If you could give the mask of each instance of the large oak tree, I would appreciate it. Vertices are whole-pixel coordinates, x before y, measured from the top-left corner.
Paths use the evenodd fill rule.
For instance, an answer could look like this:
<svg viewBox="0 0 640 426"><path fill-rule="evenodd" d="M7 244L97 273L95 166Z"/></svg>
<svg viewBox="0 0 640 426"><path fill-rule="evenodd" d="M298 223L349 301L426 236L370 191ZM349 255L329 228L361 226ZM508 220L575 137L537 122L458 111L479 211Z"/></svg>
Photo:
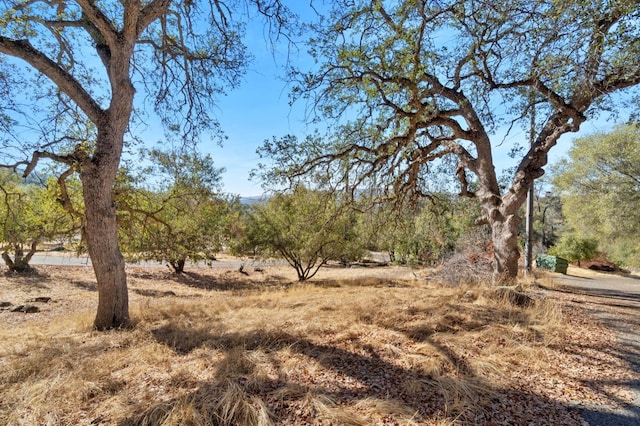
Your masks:
<svg viewBox="0 0 640 426"><path fill-rule="evenodd" d="M0 9L0 97L0 124L7 132L2 135L4 158L13 157L14 165L25 164L27 175L41 158L60 161L79 173L83 185L84 211L83 233L97 279L99 298L94 326L99 329L127 326L129 322L128 299L124 263L117 241L116 209L112 195L112 188L134 112L154 109L166 128L193 140L205 135L204 130L217 131L217 122L207 113L215 96L236 85L249 58L242 41L243 29L252 4L264 16L272 18L270 29L277 32L287 16L278 0L249 0L242 2L215 0L208 2L149 0L94 1L90 0L60 1L15 0L2 2ZM30 151L31 159L18 158Z"/></svg>
<svg viewBox="0 0 640 426"><path fill-rule="evenodd" d="M331 12L314 24L310 52L317 61L317 68L292 72L298 83L293 96L308 99L313 119L335 119L335 141L319 149L307 139L291 147L292 138L285 138L268 153L285 162L295 159L294 176L324 167L340 170L348 163L350 185L367 183L387 188L387 195L400 198L409 192L420 194L446 159L455 161L450 173L460 182L460 194L479 198L483 213L479 221L490 225L495 252L493 280L512 279L517 275L519 254L517 243L519 212L531 183L543 174L548 154L563 134L579 131L581 125L600 111L607 110L632 97L623 95L640 83L640 4L635 0L516 0L512 1L456 0L423 1L335 0ZM506 188L500 186L496 173L495 148L505 141L504 130L522 128L521 153L512 179ZM529 131L533 142L529 149Z"/></svg>

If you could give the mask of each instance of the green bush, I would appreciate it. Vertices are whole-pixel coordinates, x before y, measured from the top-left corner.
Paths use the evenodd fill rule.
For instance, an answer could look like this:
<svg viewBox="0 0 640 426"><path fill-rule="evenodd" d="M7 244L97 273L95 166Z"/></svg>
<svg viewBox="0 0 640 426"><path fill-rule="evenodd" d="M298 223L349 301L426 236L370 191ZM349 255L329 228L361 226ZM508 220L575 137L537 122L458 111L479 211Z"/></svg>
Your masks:
<svg viewBox="0 0 640 426"><path fill-rule="evenodd" d="M592 239L584 239L579 237L572 233L565 233L559 238L558 243L549 249L549 254L561 257L571 262L577 262L580 267L580 261L587 261L593 259L597 254L598 243Z"/></svg>

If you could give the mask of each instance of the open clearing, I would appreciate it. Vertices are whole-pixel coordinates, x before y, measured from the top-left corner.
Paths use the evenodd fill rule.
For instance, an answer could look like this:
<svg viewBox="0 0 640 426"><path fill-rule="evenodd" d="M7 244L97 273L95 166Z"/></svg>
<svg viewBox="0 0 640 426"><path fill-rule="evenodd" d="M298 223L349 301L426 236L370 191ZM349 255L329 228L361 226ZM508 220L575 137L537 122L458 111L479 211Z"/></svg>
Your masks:
<svg viewBox="0 0 640 426"><path fill-rule="evenodd" d="M613 350L617 338L589 314L583 296L546 289L536 284L552 285L544 276L525 288L537 303L528 309L513 306L488 289L473 287L445 287L431 282L423 271L397 267L348 269L325 268L308 284L294 282L294 271L283 266L245 267L249 275L222 268L196 268L179 277L162 268L128 267L131 312L135 325L134 329L101 333L90 330L98 298L92 269L85 267L40 266L37 274L25 277L0 277L0 301L13 304L0 312L0 424L103 425L243 425L328 424L343 425L554 424L583 425L576 408L625 405L635 396L620 384L639 380L625 359ZM39 307L39 313L10 312L15 306L26 303ZM26 302L37 297L51 297L48 303Z"/></svg>

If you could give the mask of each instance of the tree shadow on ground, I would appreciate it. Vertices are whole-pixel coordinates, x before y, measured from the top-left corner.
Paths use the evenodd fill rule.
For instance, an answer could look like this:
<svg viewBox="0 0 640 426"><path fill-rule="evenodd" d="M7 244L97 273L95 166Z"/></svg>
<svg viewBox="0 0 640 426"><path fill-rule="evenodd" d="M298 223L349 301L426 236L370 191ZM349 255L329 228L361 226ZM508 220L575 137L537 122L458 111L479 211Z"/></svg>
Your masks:
<svg viewBox="0 0 640 426"><path fill-rule="evenodd" d="M587 280L591 281L595 279L591 277L580 276L582 275L575 275L570 273L566 273L562 275L566 276L564 277L569 277L581 279Z"/></svg>
<svg viewBox="0 0 640 426"><path fill-rule="evenodd" d="M142 296L149 297L159 298L166 297L177 297L176 293L172 291L168 290L169 291L164 291L148 289L135 288L131 288L131 291Z"/></svg>
<svg viewBox="0 0 640 426"><path fill-rule="evenodd" d="M230 411L221 405L230 389L234 390L234 408L245 402L248 406L264 406L275 424L317 424L328 421L332 424L369 424L383 418L391 422L424 423L437 419L454 419L462 424L488 424L508 421L531 425L554 424L581 424L576 414L571 409L543 396L514 389L499 389L476 374L460 355L450 348L431 342L459 369L449 375L435 377L418 368L404 367L388 361L373 347L363 344L348 350L334 345L317 343L306 337L281 331L255 330L244 333L217 331L206 328L186 328L174 322L151 331L157 341L173 349L177 354L185 355L201 347L213 348L222 352L222 360L216 364L216 380L198 382L196 390L172 400L139 409L122 422L120 426L148 424L176 415L189 403L189 412L210 418L216 425ZM251 353L260 352L262 363L267 358L270 370L277 372L269 376L257 373ZM226 424L253 424L245 417L227 418ZM288 352L284 362L280 351Z"/></svg>
<svg viewBox="0 0 640 426"><path fill-rule="evenodd" d="M52 282L52 278L47 273L41 272L34 268L32 268L27 271L18 273L18 272L5 271L4 276L10 281L12 285L25 287L33 289L33 288L47 290L51 288L49 286Z"/></svg>
<svg viewBox="0 0 640 426"><path fill-rule="evenodd" d="M640 304L640 295L629 294L610 290L587 292L570 288L562 288L561 292L595 296L589 303L618 308L616 315L597 315L602 311L584 307L589 313L600 318L606 326L617 331L636 330L633 335L623 334L619 345L606 348L604 352L629 365L630 370L640 374L640 339L637 334L640 329L640 318L637 314ZM605 396L622 408L615 409L594 405L583 405L583 401L576 401L575 409L592 425L640 425L640 378L636 377L625 380L590 380L580 379L581 383L595 394ZM468 366L464 358L459 357L452 349L434 340L431 336L443 332L455 334L461 331L473 331L496 322L496 316L482 311L463 316L442 315L436 325L428 321L410 325L398 324L392 328L417 341L427 343L464 374L473 376L474 372ZM588 346L568 346L563 343L562 350L576 353L594 363L604 362L596 355L588 355L595 348ZM637 399L631 404L613 392L612 388L621 388L632 389ZM514 315L510 314L508 321L524 325L530 323L526 309ZM541 337L539 332L532 330L534 340ZM418 311L417 316L427 316L429 312ZM460 314L465 313L465 308L460 307ZM471 318L465 321L459 321L462 317ZM616 302L623 299L622 304Z"/></svg>
<svg viewBox="0 0 640 426"><path fill-rule="evenodd" d="M189 271L178 274L172 274L170 277L171 280L179 284L188 286L194 288L217 291L240 290L248 290L257 288L256 284L248 281L240 276L234 276L231 274L226 274L221 277L214 277L207 275Z"/></svg>
<svg viewBox="0 0 640 426"><path fill-rule="evenodd" d="M580 307L607 327L616 333L619 342L602 350L628 366L633 375L627 379L619 380L583 380L583 384L597 392L604 394L620 405L620 409L596 407L587 407L579 409L581 414L591 426L608 425L640 425L640 317L637 312L640 308L640 294L629 293L619 290L586 288L582 287L578 288L567 286L562 286L554 291L590 297L584 301L580 301ZM611 388L621 388L627 389L633 393L634 400L631 404L612 393Z"/></svg>
<svg viewBox="0 0 640 426"><path fill-rule="evenodd" d="M97 284L96 282L85 281L75 280L71 280L70 284L78 288L92 292L96 292L98 291Z"/></svg>
<svg viewBox="0 0 640 426"><path fill-rule="evenodd" d="M278 287L289 284L289 281L279 276L261 276L259 280L247 279L247 276L237 271L227 271L220 276L212 276L190 271L186 271L180 274L171 274L166 278L179 284L199 289L215 291L238 291L260 289L271 287Z"/></svg>
<svg viewBox="0 0 640 426"><path fill-rule="evenodd" d="M617 300L630 301L636 303L640 303L640 294L610 289L604 289L580 287L578 288L563 285L553 290L556 291L571 294L583 295L596 297L600 297L606 299L605 305L614 306L619 306L611 303L611 300ZM640 310L640 304L635 305L620 305L620 307L633 307Z"/></svg>
<svg viewBox="0 0 640 426"><path fill-rule="evenodd" d="M178 354L185 355L198 348L212 345L215 340L215 334L213 334L210 326L185 328L172 322L152 330L151 332L156 341L168 347Z"/></svg>
<svg viewBox="0 0 640 426"><path fill-rule="evenodd" d="M541 287L548 291L572 295L587 296L594 298L587 301L577 300L571 302L581 305L587 303L600 306L614 308L627 308L636 310L640 309L640 294L636 293L630 293L618 290L581 287L575 287L568 285L559 285L553 288L542 286Z"/></svg>
<svg viewBox="0 0 640 426"><path fill-rule="evenodd" d="M342 280L333 278L327 279L317 279L315 278L308 281L309 284L318 287L328 288L349 287L385 288L403 288L410 287L410 283L408 282L395 279L393 280L387 278L367 277L362 277L364 278L356 279Z"/></svg>

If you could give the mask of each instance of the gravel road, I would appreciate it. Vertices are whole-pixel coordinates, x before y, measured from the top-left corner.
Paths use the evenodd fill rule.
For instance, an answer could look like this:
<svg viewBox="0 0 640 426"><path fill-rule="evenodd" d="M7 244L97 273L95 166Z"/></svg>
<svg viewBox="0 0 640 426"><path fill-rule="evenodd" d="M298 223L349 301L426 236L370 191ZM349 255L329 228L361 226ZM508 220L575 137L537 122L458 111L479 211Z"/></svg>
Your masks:
<svg viewBox="0 0 640 426"><path fill-rule="evenodd" d="M75 266L91 266L91 261L88 256L79 256L70 252L39 252L33 256L30 262L31 265ZM235 258L222 258L212 262L208 265L203 262L196 264L188 262L187 267L210 267L219 268L238 269L241 265L252 266L263 266L273 264L274 261L243 260ZM126 265L144 267L153 267L164 266L164 263L153 261L143 261L135 263L128 263Z"/></svg>
<svg viewBox="0 0 640 426"><path fill-rule="evenodd" d="M619 339L619 346L615 349L620 357L628 361L631 368L636 372L640 373L640 277L634 276L623 277L619 275L595 273L580 270L576 268L570 268L568 275L554 274L555 281L562 285L564 290L586 295L597 297L600 302L592 305L591 313L617 334ZM628 387L636 395L633 404L623 404L622 409L611 407L589 407L580 409L581 417L592 426L623 426L640 425L640 381L631 381L621 385Z"/></svg>

